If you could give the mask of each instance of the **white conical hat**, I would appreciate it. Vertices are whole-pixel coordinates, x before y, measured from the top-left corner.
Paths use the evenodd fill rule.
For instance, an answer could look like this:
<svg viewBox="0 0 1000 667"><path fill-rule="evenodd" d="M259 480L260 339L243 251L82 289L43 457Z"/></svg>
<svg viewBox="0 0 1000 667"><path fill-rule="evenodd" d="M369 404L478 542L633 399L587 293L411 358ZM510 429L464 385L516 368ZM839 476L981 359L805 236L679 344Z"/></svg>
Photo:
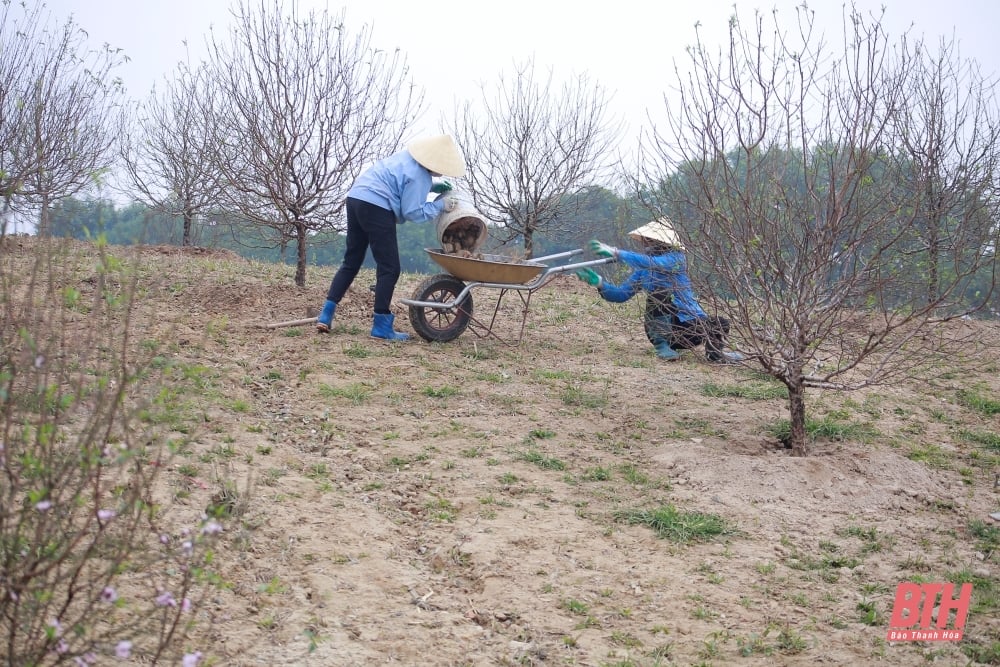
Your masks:
<svg viewBox="0 0 1000 667"><path fill-rule="evenodd" d="M464 176L466 169L463 155L450 135L440 135L415 140L408 145L407 149L413 158L424 167L433 172L446 176L458 178Z"/></svg>
<svg viewBox="0 0 1000 667"><path fill-rule="evenodd" d="M633 230L628 235L635 239L646 239L669 246L675 247L683 250L684 246L678 234L673 228L673 224L667 217L662 217Z"/></svg>

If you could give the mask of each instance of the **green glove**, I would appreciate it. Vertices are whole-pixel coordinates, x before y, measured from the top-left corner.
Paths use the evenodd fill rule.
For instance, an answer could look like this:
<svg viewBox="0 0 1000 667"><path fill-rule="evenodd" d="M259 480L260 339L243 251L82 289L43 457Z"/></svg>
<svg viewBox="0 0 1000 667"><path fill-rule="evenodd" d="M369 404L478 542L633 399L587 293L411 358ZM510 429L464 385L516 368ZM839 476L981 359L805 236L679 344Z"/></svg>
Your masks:
<svg viewBox="0 0 1000 667"><path fill-rule="evenodd" d="M602 257L612 257L617 258L618 252L619 252L618 248L605 244L597 240L591 240L589 246L592 252Z"/></svg>
<svg viewBox="0 0 1000 667"><path fill-rule="evenodd" d="M453 188L452 184L447 181L443 181L433 184L431 190L432 193L440 194L450 192Z"/></svg>
<svg viewBox="0 0 1000 667"><path fill-rule="evenodd" d="M600 287L602 282L602 277L590 268L583 268L576 271L575 275L582 281L593 287Z"/></svg>

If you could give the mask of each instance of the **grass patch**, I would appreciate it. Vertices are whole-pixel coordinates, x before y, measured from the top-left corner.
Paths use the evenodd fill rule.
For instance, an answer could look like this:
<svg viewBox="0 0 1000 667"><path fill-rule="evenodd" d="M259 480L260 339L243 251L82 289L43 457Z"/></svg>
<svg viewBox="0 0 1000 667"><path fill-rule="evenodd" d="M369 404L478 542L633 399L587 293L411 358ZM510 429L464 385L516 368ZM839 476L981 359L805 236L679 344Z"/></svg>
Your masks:
<svg viewBox="0 0 1000 667"><path fill-rule="evenodd" d="M461 392L456 388L447 385L439 388L428 387L423 390L423 395L433 398L449 398L457 395Z"/></svg>
<svg viewBox="0 0 1000 667"><path fill-rule="evenodd" d="M536 465L541 468L549 470L566 470L566 464L557 458L548 457L536 449L532 449L523 453L520 458L525 461Z"/></svg>
<svg viewBox="0 0 1000 667"><path fill-rule="evenodd" d="M1000 452L1000 434L989 431L972 431L963 429L959 431L959 435L963 440L980 445L988 449Z"/></svg>
<svg viewBox="0 0 1000 667"><path fill-rule="evenodd" d="M1000 414L1000 401L982 395L974 390L960 389L956 394L959 404L985 416L991 416Z"/></svg>
<svg viewBox="0 0 1000 667"><path fill-rule="evenodd" d="M913 447L907 452L906 457L911 460L924 463L935 468L949 468L951 461L951 456L943 449L940 446L930 443L922 445L917 445Z"/></svg>
<svg viewBox="0 0 1000 667"><path fill-rule="evenodd" d="M370 350L364 346L356 343L350 343L343 348L344 355L351 358L360 359L368 358L372 354Z"/></svg>
<svg viewBox="0 0 1000 667"><path fill-rule="evenodd" d="M592 409L606 407L608 398L604 395L599 395L587 392L578 387L570 385L565 388L561 394L561 398L566 405L574 406Z"/></svg>
<svg viewBox="0 0 1000 667"><path fill-rule="evenodd" d="M788 399L787 387L772 382L748 381L740 384L725 384L707 383L702 386L701 393L705 396L716 398L734 397L755 400Z"/></svg>
<svg viewBox="0 0 1000 667"><path fill-rule="evenodd" d="M828 415L818 420L807 418L805 426L806 435L809 440L814 442L819 440L869 442L880 434L871 424L843 420L836 416ZM789 420L782 418L767 428L768 432L782 442L788 442L791 434L791 425Z"/></svg>
<svg viewBox="0 0 1000 667"><path fill-rule="evenodd" d="M654 530L658 537L682 544L711 540L716 537L736 533L735 528L720 516L701 512L681 510L672 505L666 505L652 510L638 509L619 511L615 513L615 520L632 525L644 525Z"/></svg>
<svg viewBox="0 0 1000 667"><path fill-rule="evenodd" d="M582 478L587 481L607 481L611 479L612 474L610 470L601 466L598 466L586 469Z"/></svg>
<svg viewBox="0 0 1000 667"><path fill-rule="evenodd" d="M970 533L977 541L977 549L985 554L987 558L993 553L1000 553L1000 527L994 524L988 524L980 520L974 520L969 522L968 527Z"/></svg>
<svg viewBox="0 0 1000 667"><path fill-rule="evenodd" d="M324 383L320 383L319 388L320 395L325 398L346 398L356 405L364 403L371 395L371 391L369 387L363 383L353 383L344 387L336 387L328 385Z"/></svg>

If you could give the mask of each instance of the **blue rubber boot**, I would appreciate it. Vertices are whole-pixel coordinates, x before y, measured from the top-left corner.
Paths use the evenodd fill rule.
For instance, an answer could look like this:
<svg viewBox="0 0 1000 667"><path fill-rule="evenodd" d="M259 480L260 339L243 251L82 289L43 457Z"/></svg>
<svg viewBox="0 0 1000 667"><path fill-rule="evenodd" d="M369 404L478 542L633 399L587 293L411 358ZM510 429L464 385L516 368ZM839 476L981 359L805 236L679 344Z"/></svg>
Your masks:
<svg viewBox="0 0 1000 667"><path fill-rule="evenodd" d="M328 333L331 329L334 316L337 305L334 301L326 300L323 309L317 318L316 325L317 331L321 333Z"/></svg>
<svg viewBox="0 0 1000 667"><path fill-rule="evenodd" d="M668 343L664 342L661 342L654 346L658 357L668 361L674 361L680 359L680 354L675 350L670 347Z"/></svg>
<svg viewBox="0 0 1000 667"><path fill-rule="evenodd" d="M405 341L410 339L409 335L405 333L395 331L393 327L394 315L375 313L371 332L371 336L375 338L398 341Z"/></svg>

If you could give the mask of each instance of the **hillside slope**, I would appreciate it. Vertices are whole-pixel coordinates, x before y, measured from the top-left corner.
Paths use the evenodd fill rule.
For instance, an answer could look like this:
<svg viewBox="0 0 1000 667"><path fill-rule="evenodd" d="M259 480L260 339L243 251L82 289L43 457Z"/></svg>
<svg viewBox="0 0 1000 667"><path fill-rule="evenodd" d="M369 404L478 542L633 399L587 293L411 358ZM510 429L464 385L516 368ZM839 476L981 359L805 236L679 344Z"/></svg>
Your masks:
<svg viewBox="0 0 1000 667"><path fill-rule="evenodd" d="M642 332L638 303L611 305L571 277L561 277L532 296L523 341L518 347L467 333L449 344L389 343L370 339L371 275L362 273L340 307L332 335L318 335L310 327L262 328L262 324L305 317L322 302L332 272L313 268L308 290L295 288L288 267L248 262L224 252L144 249L138 329L195 378L171 435L188 441L165 480L164 497L182 517L226 506L225 530L215 563L220 580L196 611L195 645L219 665L563 665L866 665L965 664L970 656L1000 664L1000 526L987 517L1000 509L995 477L1000 470L1000 417L969 403L969 395L998 399L998 356L955 354L955 367L941 370L935 383L809 395L810 417L822 426L810 457L790 458L771 433L786 412L781 388L748 368L711 366L693 352L672 364L657 361ZM885 639L896 583L906 581L973 581L975 600L962 643L888 643ZM493 330L514 338L522 316L517 294L507 294ZM489 320L498 291L476 290L476 314ZM395 299L408 296L424 276L403 276ZM998 341L996 323L960 323L982 328L981 340ZM396 328L413 333L401 306Z"/></svg>

